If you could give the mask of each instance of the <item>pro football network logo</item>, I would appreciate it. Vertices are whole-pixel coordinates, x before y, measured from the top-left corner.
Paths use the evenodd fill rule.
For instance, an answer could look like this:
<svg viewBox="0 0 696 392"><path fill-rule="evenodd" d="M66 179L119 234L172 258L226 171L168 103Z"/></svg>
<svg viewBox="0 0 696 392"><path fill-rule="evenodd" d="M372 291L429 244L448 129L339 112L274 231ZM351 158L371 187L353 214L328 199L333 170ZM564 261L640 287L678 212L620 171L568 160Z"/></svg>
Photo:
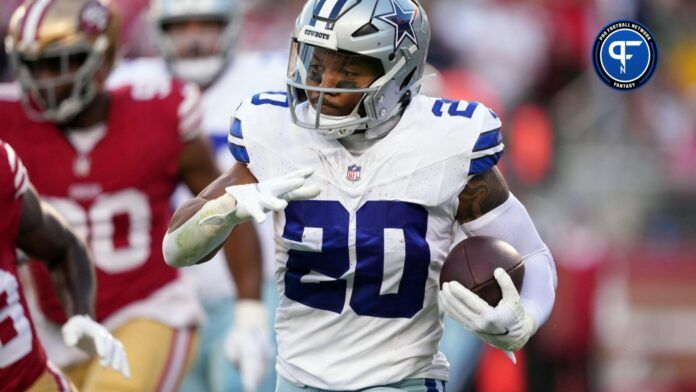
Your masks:
<svg viewBox="0 0 696 392"><path fill-rule="evenodd" d="M656 68L658 57L657 45L653 35L645 26L638 22L629 20L617 20L606 26L596 37L593 48L593 61L594 67L601 80L611 87L620 90L630 90L640 87L650 79Z"/></svg>
<svg viewBox="0 0 696 392"><path fill-rule="evenodd" d="M360 180L361 168L361 167L354 164L349 166L348 167L346 178L350 181L353 182Z"/></svg>

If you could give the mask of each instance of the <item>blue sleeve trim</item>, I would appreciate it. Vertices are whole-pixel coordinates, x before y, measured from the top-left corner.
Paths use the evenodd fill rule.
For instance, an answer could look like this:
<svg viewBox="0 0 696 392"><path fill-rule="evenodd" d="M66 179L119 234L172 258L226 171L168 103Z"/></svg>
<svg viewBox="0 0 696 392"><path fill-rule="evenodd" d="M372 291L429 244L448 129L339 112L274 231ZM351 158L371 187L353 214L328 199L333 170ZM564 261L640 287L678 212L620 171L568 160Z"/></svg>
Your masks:
<svg viewBox="0 0 696 392"><path fill-rule="evenodd" d="M286 92L267 92L259 94L253 96L251 102L252 104L257 106L260 105L268 104L279 107L288 108L289 106L287 94ZM273 96L277 96L277 99L272 99ZM266 95L266 98L261 97Z"/></svg>
<svg viewBox="0 0 696 392"><path fill-rule="evenodd" d="M486 171L496 165L502 155L502 151L495 154L471 160L469 175L477 175L482 173Z"/></svg>
<svg viewBox="0 0 696 392"><path fill-rule="evenodd" d="M234 118L231 126L230 133L233 136L240 139L243 139L242 129L242 125L240 120L236 118Z"/></svg>
<svg viewBox="0 0 696 392"><path fill-rule="evenodd" d="M250 159L247 151L245 147L233 143L229 143L229 147L230 151L235 159L240 162L247 164L251 163L250 162Z"/></svg>
<svg viewBox="0 0 696 392"><path fill-rule="evenodd" d="M485 150L494 147L498 145L502 142L502 135L500 132L500 128L495 129L481 133L478 138L473 149L474 152Z"/></svg>

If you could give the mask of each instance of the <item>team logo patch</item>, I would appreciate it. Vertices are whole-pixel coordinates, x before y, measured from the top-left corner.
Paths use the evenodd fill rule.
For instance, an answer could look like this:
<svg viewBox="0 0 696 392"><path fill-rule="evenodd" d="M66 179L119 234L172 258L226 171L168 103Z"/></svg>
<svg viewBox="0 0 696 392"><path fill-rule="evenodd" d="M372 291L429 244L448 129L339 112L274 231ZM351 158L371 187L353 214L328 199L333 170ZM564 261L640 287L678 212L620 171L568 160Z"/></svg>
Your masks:
<svg viewBox="0 0 696 392"><path fill-rule="evenodd" d="M418 8L405 8L396 0L391 0L392 10L393 12L375 16L379 19L393 26L395 30L395 35L394 50L396 51L404 40L408 37L414 44L418 45L418 44L415 32L413 28L413 24L418 12Z"/></svg>
<svg viewBox="0 0 696 392"><path fill-rule="evenodd" d="M81 30L90 34L99 34L104 32L107 28L110 16L108 9L99 1L91 1L86 3L82 9L79 16L79 25Z"/></svg>
<svg viewBox="0 0 696 392"><path fill-rule="evenodd" d="M656 68L658 57L657 45L653 35L645 26L638 22L629 20L618 20L611 23L599 32L593 46L593 62L595 70L602 81L610 87L621 90L630 90L640 87L650 79Z"/></svg>
<svg viewBox="0 0 696 392"><path fill-rule="evenodd" d="M347 180L354 182L360 180L361 168L361 167L354 164L349 166L348 167L347 174L346 176Z"/></svg>

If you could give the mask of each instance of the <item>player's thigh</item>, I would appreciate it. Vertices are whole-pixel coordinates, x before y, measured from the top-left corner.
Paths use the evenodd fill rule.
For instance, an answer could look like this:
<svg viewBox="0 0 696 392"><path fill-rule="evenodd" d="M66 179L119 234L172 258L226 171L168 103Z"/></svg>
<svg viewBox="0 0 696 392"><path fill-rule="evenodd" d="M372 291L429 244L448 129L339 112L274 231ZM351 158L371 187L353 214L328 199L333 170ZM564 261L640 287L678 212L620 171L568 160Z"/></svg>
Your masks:
<svg viewBox="0 0 696 392"><path fill-rule="evenodd" d="M68 391L73 392L77 390L70 380L57 368L53 364L49 363L46 369L42 374L27 390L27 392L59 392Z"/></svg>
<svg viewBox="0 0 696 392"><path fill-rule="evenodd" d="M147 319L136 319L128 322L116 330L113 335L123 343L131 369L131 379L126 379L121 374L110 369L102 368L97 360L92 360L83 384L80 389L85 392L98 391L135 391L139 392L158 391L176 391L183 377L191 363L197 342L197 336L195 330L189 328L179 329L174 329L159 322Z"/></svg>

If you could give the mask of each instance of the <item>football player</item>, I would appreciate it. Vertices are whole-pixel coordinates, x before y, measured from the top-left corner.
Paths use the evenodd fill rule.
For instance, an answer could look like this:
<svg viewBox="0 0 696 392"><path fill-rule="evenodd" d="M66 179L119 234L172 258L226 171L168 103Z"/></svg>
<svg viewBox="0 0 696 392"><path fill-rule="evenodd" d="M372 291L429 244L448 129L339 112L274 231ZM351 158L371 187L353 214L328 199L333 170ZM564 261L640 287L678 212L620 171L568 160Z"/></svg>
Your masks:
<svg viewBox="0 0 696 392"><path fill-rule="evenodd" d="M104 327L92 320L94 313L94 272L85 244L52 208L42 203L31 185L23 163L11 147L0 139L0 210L3 214L0 224L0 385L4 391L65 391L74 390L74 386L47 358L36 334L23 293L17 270L18 259L16 248L45 262L59 288L64 308L71 316L61 330L65 344L83 349L88 353L99 357L100 363L122 373L124 377L129 377L128 361L122 345Z"/></svg>
<svg viewBox="0 0 696 392"><path fill-rule="evenodd" d="M196 340L195 329L203 316L199 303L179 273L162 262L161 243L171 214L170 199L180 180L195 192L199 192L218 175L207 140L201 133L200 95L197 86L168 79L160 79L109 90L103 87L116 57L117 17L107 0L33 0L26 2L13 13L6 45L21 91L15 85L4 88L0 111L4 126L0 133L23 157L38 192L66 218L86 240L94 257L97 277L96 318L123 342L131 364L132 378L126 381L102 369L82 354L65 346L58 338L56 325L65 319L43 268L32 263L38 304L47 321L39 330L49 357L58 364L81 390L175 391L191 359Z"/></svg>
<svg viewBox="0 0 696 392"><path fill-rule="evenodd" d="M237 44L243 25L244 13L239 0L192 1L180 0L157 0L152 2L149 15L155 31L162 58L142 58L121 62L109 78L108 83L113 86L161 77L170 74L181 80L197 84L202 90L203 128L212 142L221 168L229 168L234 161L227 147L229 128L229 108L238 106L242 100L258 91L277 91L285 89L285 71L287 67L287 53L238 51ZM206 313L206 322L200 330L200 343L196 358L182 386L184 390L225 391L243 389L249 391L272 391L275 380L270 356L273 344L270 334L272 323L267 314L269 309L275 309L277 298L272 270L274 250L272 223L268 222L257 228L261 238L261 246L251 246L254 224L249 222L234 233L229 244L242 255L232 262L228 247L225 256L218 254L209 262L185 270L184 274L193 279ZM240 280L240 268L256 269L256 273L264 276L264 302L260 301L262 292L260 286L249 279ZM191 198L190 192L177 192L178 204ZM241 244L247 244L248 253L239 252ZM261 254L265 259L263 272L260 264ZM236 280L234 285L227 270ZM239 371L232 366L230 361L237 366Z"/></svg>
<svg viewBox="0 0 696 392"><path fill-rule="evenodd" d="M503 151L499 116L480 103L432 98L418 94L430 37L429 21L421 5L415 0L309 0L295 23L288 71L288 93L260 93L245 101L234 116L228 147L238 162L203 192L177 209L162 247L168 264L181 267L196 263L221 244L238 223L248 220L263 221L272 210L276 237L276 276L281 298L276 315L278 390L358 390L385 387L413 391L443 390L448 371L447 359L438 351L443 311L492 346L508 351L518 351L547 319L554 302L556 279L552 255L541 240L524 206L511 194L496 165ZM439 289L439 274L457 224L469 235L495 236L513 245L524 258L526 272L520 293L502 268L494 273L504 296L495 308L454 281Z"/></svg>

